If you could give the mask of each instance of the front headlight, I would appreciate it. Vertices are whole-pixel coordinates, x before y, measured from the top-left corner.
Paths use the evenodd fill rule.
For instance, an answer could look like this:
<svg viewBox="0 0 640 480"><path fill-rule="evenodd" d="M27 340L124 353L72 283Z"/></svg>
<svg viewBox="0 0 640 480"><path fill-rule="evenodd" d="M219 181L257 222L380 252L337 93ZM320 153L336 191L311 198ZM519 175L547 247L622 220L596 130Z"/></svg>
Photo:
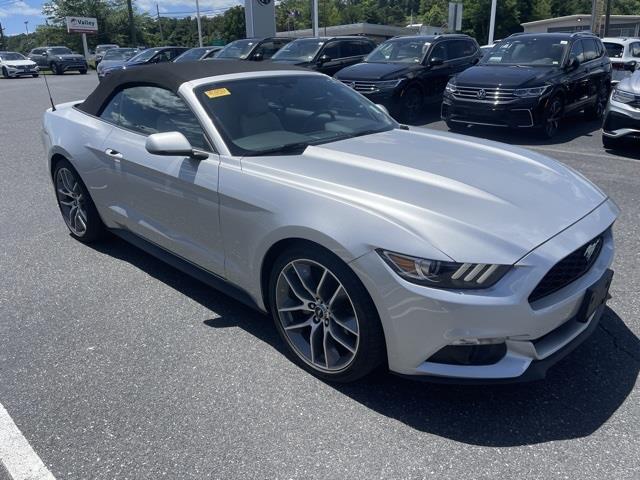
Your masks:
<svg viewBox="0 0 640 480"><path fill-rule="evenodd" d="M378 254L396 273L406 280L414 283L435 288L450 289L482 289L490 287L503 277L511 267L507 265L461 263L424 259L378 249Z"/></svg>
<svg viewBox="0 0 640 480"><path fill-rule="evenodd" d="M393 89L397 86L399 85L402 80L403 79L393 79L395 80L391 80L379 81L375 82L375 86L379 89Z"/></svg>
<svg viewBox="0 0 640 480"><path fill-rule="evenodd" d="M455 79L450 79L445 88L446 92L451 93L455 93L457 90L457 85Z"/></svg>
<svg viewBox="0 0 640 480"><path fill-rule="evenodd" d="M635 93L629 92L617 88L613 90L612 100L614 101L626 104L633 103L635 100Z"/></svg>
<svg viewBox="0 0 640 480"><path fill-rule="evenodd" d="M549 86L541 86L543 87L539 87L520 89L516 89L513 94L518 97L537 97L541 96L548 90Z"/></svg>

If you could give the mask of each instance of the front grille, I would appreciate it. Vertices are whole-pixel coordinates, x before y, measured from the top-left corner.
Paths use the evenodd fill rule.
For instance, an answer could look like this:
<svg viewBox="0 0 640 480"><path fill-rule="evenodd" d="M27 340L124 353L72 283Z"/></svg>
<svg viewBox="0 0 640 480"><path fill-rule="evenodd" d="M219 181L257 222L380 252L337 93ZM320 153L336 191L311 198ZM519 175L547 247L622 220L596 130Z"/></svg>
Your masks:
<svg viewBox="0 0 640 480"><path fill-rule="evenodd" d="M491 88L487 88L467 86L457 86L454 94L453 92L454 97L465 100L489 102L492 103L504 103L509 102L515 99L514 89Z"/></svg>
<svg viewBox="0 0 640 480"><path fill-rule="evenodd" d="M342 84L343 83L348 86L361 93L372 93L378 91L378 85L374 82L355 81L347 80L342 80Z"/></svg>
<svg viewBox="0 0 640 480"><path fill-rule="evenodd" d="M578 279L588 271L597 259L601 251L604 241L605 234L603 233L573 252L553 266L536 287L530 295L528 299L530 303L536 301L561 289Z"/></svg>

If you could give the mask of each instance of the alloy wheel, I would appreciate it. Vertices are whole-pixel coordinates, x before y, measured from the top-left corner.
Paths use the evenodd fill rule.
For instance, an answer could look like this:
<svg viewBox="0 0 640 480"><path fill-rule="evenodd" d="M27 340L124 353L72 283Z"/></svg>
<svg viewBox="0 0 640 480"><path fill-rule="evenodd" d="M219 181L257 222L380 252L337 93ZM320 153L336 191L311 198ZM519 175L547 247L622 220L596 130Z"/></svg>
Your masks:
<svg viewBox="0 0 640 480"><path fill-rule="evenodd" d="M329 269L317 262L306 259L297 259L286 264L279 274L276 285L276 298L277 318L288 342L299 357L310 366L323 372L334 373L345 369L352 363L358 351L360 336L358 317L352 301L344 286Z"/></svg>
<svg viewBox="0 0 640 480"><path fill-rule="evenodd" d="M553 137L558 130L562 112L562 102L558 99L554 99L548 108L545 125L545 132L548 137Z"/></svg>
<svg viewBox="0 0 640 480"><path fill-rule="evenodd" d="M87 217L86 201L80 184L74 172L64 167L57 169L55 181L57 198L64 219L69 229L78 237L82 237L87 231L88 222Z"/></svg>
<svg viewBox="0 0 640 480"><path fill-rule="evenodd" d="M422 106L422 95L418 89L414 87L409 89L405 91L404 96L404 100L403 104L405 117L407 121L415 121L420 114Z"/></svg>

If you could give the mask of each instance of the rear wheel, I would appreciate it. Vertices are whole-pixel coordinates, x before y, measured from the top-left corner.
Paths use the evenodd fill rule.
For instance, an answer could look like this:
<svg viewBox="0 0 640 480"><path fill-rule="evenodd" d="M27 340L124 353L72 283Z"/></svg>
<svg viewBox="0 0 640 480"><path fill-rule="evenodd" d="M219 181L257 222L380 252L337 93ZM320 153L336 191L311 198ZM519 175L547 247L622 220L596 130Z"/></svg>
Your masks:
<svg viewBox="0 0 640 480"><path fill-rule="evenodd" d="M398 116L404 123L413 123L418 120L420 115L422 112L424 104L424 96L420 88L414 85L407 88L401 93L398 106Z"/></svg>
<svg viewBox="0 0 640 480"><path fill-rule="evenodd" d="M560 97L554 97L549 102L544 114L543 135L547 138L551 139L557 134L563 114L564 104Z"/></svg>
<svg viewBox="0 0 640 480"><path fill-rule="evenodd" d="M51 69L53 73L57 75L61 75L64 73L61 67L56 63L52 63L51 65Z"/></svg>
<svg viewBox="0 0 640 480"><path fill-rule="evenodd" d="M606 107L608 99L608 91L606 87L602 87L599 93L595 102L592 106L585 108L584 113L586 120L602 120Z"/></svg>
<svg viewBox="0 0 640 480"><path fill-rule="evenodd" d="M311 245L292 249L279 256L273 267L269 284L269 304L278 330L298 364L317 376L330 381L343 382L353 381L366 375L378 367L385 359L384 337L376 309L365 288L350 268L335 255L323 249Z"/></svg>
<svg viewBox="0 0 640 480"><path fill-rule="evenodd" d="M86 187L74 167L66 160L61 160L56 164L53 174L54 183L58 205L64 220L72 236L78 240L87 243L97 240L103 237L106 230Z"/></svg>

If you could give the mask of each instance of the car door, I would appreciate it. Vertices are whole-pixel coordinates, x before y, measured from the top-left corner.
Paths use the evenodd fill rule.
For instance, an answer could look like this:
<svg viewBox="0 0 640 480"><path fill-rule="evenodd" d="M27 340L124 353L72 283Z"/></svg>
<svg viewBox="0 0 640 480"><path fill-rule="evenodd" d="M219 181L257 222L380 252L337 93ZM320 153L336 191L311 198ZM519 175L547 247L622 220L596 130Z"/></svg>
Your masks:
<svg viewBox="0 0 640 480"><path fill-rule="evenodd" d="M575 40L571 47L569 59L576 58L579 62L578 67L573 70L568 72L565 80L566 90L566 96L565 111L568 112L582 107L586 102L588 98L588 91L589 79L585 62L584 48L581 40Z"/></svg>
<svg viewBox="0 0 640 480"><path fill-rule="evenodd" d="M422 80L427 102L432 102L438 100L442 94L449 79L453 74L452 61L451 55L453 54L453 41L441 41L435 44L429 51L424 60L425 68Z"/></svg>
<svg viewBox="0 0 640 480"><path fill-rule="evenodd" d="M218 179L219 157L212 149L196 117L181 98L169 91L157 87L141 85L125 89L115 96L101 114L102 119L116 124L104 143L103 161L114 164L106 188L118 223L135 234L205 269L220 275L224 274L224 258L218 219ZM147 136L154 133L176 131L183 133L195 148L210 152L206 160L197 160L182 156L160 156L149 153L145 147Z"/></svg>
<svg viewBox="0 0 640 480"><path fill-rule="evenodd" d="M357 40L343 40L341 43L341 53L342 57L340 67L340 69L353 65L362 61L364 55L362 50L361 41Z"/></svg>
<svg viewBox="0 0 640 480"><path fill-rule="evenodd" d="M324 58L328 60L322 61L317 70L327 75L332 76L340 70L341 70L343 61L342 56L342 46L340 41L334 40L335 41L330 41L325 44L321 52L319 52L319 59Z"/></svg>
<svg viewBox="0 0 640 480"><path fill-rule="evenodd" d="M585 61L586 73L588 77L588 82L586 86L586 101L590 104L595 101L598 95L602 90L604 86L608 95L608 84L610 81L610 73L609 62L604 56L604 50L599 39L582 39Z"/></svg>
<svg viewBox="0 0 640 480"><path fill-rule="evenodd" d="M29 58L32 60L40 67L46 66L43 61L44 56L43 58L44 49L33 49L29 55Z"/></svg>

